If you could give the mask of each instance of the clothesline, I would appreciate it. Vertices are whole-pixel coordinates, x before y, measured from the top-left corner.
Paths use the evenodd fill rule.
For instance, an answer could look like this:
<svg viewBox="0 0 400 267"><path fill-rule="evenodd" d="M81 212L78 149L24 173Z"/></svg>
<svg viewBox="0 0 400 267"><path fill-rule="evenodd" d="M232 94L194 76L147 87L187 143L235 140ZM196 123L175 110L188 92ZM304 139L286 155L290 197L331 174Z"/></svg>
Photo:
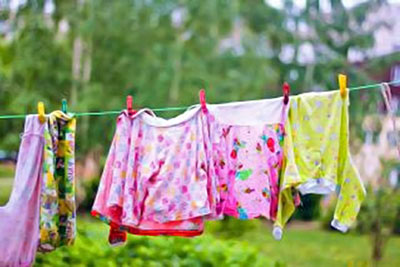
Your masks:
<svg viewBox="0 0 400 267"><path fill-rule="evenodd" d="M116 115L120 113L121 113L121 109L116 111L105 111L83 112L77 112L73 114L77 117L86 116L95 116L112 115ZM350 91L355 91L367 89L379 89L382 83L376 83L374 84L364 85L362 86L352 87L346 88ZM183 106L179 107L173 107L157 108L151 109L155 112L175 111L179 111L188 109L190 107L188 106ZM26 114L20 114L16 115L0 115L0 119L23 119L28 115ZM394 80L396 81L387 82L387 84L391 85L396 84L400 84L400 80Z"/></svg>

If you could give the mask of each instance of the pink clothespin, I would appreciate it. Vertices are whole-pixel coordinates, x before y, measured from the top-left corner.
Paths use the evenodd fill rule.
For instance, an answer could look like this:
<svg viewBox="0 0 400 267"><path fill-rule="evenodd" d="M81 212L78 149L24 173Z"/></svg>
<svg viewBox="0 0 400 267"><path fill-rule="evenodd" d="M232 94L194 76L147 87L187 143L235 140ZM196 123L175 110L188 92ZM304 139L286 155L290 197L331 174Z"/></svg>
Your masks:
<svg viewBox="0 0 400 267"><path fill-rule="evenodd" d="M126 99L127 109L129 115L134 115L135 113L135 109L134 111L132 107L133 105L133 99L131 95L128 95Z"/></svg>
<svg viewBox="0 0 400 267"><path fill-rule="evenodd" d="M283 101L285 105L287 105L289 101L290 87L290 85L286 82L284 82L282 89L283 89L283 93L284 99Z"/></svg>
<svg viewBox="0 0 400 267"><path fill-rule="evenodd" d="M206 112L207 110L206 103L205 90L203 89L202 88L199 92L199 96L201 108L203 112Z"/></svg>

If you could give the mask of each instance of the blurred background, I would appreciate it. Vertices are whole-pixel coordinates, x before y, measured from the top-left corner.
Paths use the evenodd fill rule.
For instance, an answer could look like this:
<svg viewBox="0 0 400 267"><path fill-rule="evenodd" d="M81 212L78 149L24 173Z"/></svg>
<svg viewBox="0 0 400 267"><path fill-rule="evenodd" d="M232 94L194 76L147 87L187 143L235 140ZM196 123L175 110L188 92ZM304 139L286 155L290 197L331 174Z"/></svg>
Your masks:
<svg viewBox="0 0 400 267"><path fill-rule="evenodd" d="M286 81L291 85L291 94L338 89L337 73L347 73L350 87L386 81L400 81L400 0L345 0L201 0L127 0L123 1L89 0L0 0L0 114L15 114L36 113L37 101L44 101L47 112L61 108L61 99L67 98L69 112L125 109L127 94L133 95L134 108L147 107L154 108L198 104L198 90L205 87L208 102L215 103L282 96L282 84ZM79 213L78 237L75 246L37 257L36 266L378 266L400 266L400 165L396 149L396 134L386 113L379 88L352 92L350 109L351 151L368 190L368 196L361 210L356 228L344 235L329 228L336 197L306 196L284 234L283 241L272 240L270 224L265 220L243 221L228 218L220 222L208 222L204 235L193 239L161 237L130 237L126 247L110 248L107 243L108 227L89 215L115 125L115 116L79 117L76 146ZM23 119L0 120L0 206L8 201L13 181L15 162L23 126ZM400 95L400 82L391 85L394 96L392 107L398 111ZM159 112L162 117L173 117L177 112Z"/></svg>

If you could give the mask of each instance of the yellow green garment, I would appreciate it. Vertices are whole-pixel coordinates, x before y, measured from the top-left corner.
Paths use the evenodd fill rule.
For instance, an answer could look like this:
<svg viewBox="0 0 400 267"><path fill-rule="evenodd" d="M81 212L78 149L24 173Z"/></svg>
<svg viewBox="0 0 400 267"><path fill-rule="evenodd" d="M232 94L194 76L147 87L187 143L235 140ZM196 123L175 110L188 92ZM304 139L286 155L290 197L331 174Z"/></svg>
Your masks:
<svg viewBox="0 0 400 267"><path fill-rule="evenodd" d="M346 232L356 219L361 204L366 194L365 189L357 171L351 159L349 148L348 111L349 101L347 95L343 100L338 90L329 92L307 93L291 97L289 114L285 126L286 135L284 142L284 163L280 179L280 190L277 219L275 223L274 234L275 238L280 239L282 229L295 210L294 199L293 195L298 191L302 194L328 194L337 190L338 198L334 215L331 225L342 232Z"/></svg>
<svg viewBox="0 0 400 267"><path fill-rule="evenodd" d="M64 245L73 245L76 234L76 216L74 166L75 162L75 157L74 153L75 147L75 137L76 119L72 116L59 111L55 111L48 115L44 132L44 136L45 142L42 174L41 195L40 220L40 236L38 250L44 252L48 252Z"/></svg>

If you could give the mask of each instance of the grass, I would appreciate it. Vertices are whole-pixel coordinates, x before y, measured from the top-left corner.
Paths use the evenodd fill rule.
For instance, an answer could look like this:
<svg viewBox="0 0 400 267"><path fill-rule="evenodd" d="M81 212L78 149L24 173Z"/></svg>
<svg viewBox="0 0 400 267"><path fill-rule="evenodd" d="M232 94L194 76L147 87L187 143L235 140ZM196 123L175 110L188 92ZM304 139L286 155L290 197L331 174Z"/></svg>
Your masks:
<svg viewBox="0 0 400 267"><path fill-rule="evenodd" d="M0 164L0 206L2 206L6 204L7 203L12 189L14 173L15 172L14 168L16 168L11 164Z"/></svg>
<svg viewBox="0 0 400 267"><path fill-rule="evenodd" d="M0 164L0 179L5 178L9 178L14 177L15 170L15 166L12 164Z"/></svg>
<svg viewBox="0 0 400 267"><path fill-rule="evenodd" d="M1 206L5 205L8 201L11 193L13 182L13 178L1 178L0 181L0 206Z"/></svg>
<svg viewBox="0 0 400 267"><path fill-rule="evenodd" d="M288 266L373 266L370 259L371 247L369 236L365 235L360 235L352 233L344 234L334 231L325 231L317 229L295 229L295 227L286 230L281 241L274 241L270 234L270 230L265 230L260 226L259 228L245 233L239 240L251 243L259 249L260 253L273 260L284 264ZM380 266L400 266L400 237L394 237L389 240L386 249L385 254Z"/></svg>

